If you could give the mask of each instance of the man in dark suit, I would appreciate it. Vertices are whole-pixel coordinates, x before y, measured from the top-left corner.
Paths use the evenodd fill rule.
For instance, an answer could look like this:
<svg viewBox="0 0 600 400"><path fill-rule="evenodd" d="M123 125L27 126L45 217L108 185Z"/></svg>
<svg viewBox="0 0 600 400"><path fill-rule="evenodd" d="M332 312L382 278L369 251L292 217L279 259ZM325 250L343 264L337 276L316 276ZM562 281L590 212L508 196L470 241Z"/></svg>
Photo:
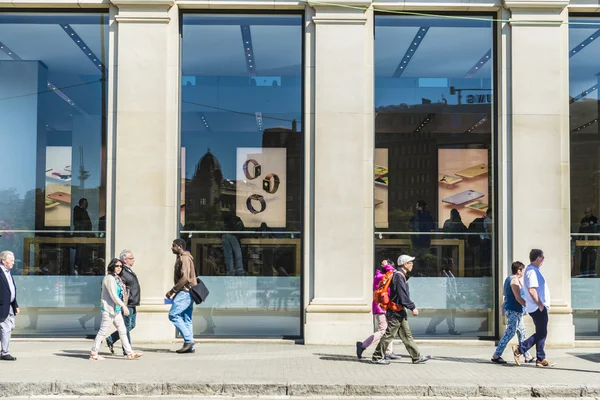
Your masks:
<svg viewBox="0 0 600 400"><path fill-rule="evenodd" d="M9 251L2 251L0 254L0 341L1 347L0 356L0 360L7 361L15 361L16 359L9 352L11 333L15 326L15 315L20 313L16 298L16 286L11 273L15 261L14 254Z"/></svg>

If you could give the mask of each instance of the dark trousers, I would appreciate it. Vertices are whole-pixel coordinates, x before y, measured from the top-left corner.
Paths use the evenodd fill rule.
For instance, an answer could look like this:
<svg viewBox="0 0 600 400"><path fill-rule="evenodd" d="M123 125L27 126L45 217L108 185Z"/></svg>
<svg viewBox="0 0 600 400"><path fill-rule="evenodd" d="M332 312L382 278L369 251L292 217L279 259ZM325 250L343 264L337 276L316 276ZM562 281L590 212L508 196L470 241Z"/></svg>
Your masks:
<svg viewBox="0 0 600 400"><path fill-rule="evenodd" d="M124 322L127 330L127 337L131 346L130 331L134 329L136 325L137 313L135 307L128 307L130 314L131 315L127 316L123 315ZM113 332L107 339L108 342L113 344L119 340L119 335L118 331ZM126 350L123 349L124 355Z"/></svg>
<svg viewBox="0 0 600 400"><path fill-rule="evenodd" d="M596 265L597 251L595 247L584 247L581 253L580 274L585 274L587 275L596 273Z"/></svg>
<svg viewBox="0 0 600 400"><path fill-rule="evenodd" d="M535 327L535 333L527 339L520 343L519 347L521 354L524 354L535 345L536 347L536 356L538 361L545 360L546 356L544 348L547 335L548 319L548 311L546 307L541 312L538 308L535 312L528 314L532 317Z"/></svg>
<svg viewBox="0 0 600 400"><path fill-rule="evenodd" d="M372 358L373 362L384 358L387 348L397 334L399 336L406 348L413 361L420 359L420 353L416 344L413 339L411 331L406 318L399 319L399 317L391 316L388 320L388 326L384 335L381 339L377 348L373 354Z"/></svg>

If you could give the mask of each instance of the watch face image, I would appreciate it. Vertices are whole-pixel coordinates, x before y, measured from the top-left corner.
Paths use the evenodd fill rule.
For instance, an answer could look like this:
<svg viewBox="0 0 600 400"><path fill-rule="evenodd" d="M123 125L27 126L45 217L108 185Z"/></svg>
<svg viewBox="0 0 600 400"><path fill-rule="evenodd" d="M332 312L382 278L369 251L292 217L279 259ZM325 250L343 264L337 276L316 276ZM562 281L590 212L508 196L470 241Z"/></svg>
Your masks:
<svg viewBox="0 0 600 400"><path fill-rule="evenodd" d="M258 214L263 212L266 208L266 203L263 196L256 194L252 194L254 195L249 196L246 201L246 206L249 212L253 214Z"/></svg>
<svg viewBox="0 0 600 400"><path fill-rule="evenodd" d="M384 185L387 186L388 184L388 169L382 166L377 166L376 164L374 172L374 180L376 184Z"/></svg>
<svg viewBox="0 0 600 400"><path fill-rule="evenodd" d="M461 205L469 202L475 200L484 196L484 194L473 190L469 190L462 192L443 198L442 202L451 204L456 205Z"/></svg>
<svg viewBox="0 0 600 400"><path fill-rule="evenodd" d="M248 180L252 180L255 179L261 175L261 167L259 163L255 160L253 159L249 159L243 164L242 168L245 176Z"/></svg>
<svg viewBox="0 0 600 400"><path fill-rule="evenodd" d="M272 194L276 193L278 189L280 184L280 180L277 174L271 173L270 172L263 180L263 190L270 194Z"/></svg>

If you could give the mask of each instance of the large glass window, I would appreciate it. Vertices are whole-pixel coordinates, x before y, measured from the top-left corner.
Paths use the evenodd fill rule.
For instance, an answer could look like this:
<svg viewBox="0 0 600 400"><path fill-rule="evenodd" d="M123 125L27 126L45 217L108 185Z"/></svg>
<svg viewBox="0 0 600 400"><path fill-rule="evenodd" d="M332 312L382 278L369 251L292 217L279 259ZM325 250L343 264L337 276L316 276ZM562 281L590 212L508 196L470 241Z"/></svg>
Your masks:
<svg viewBox="0 0 600 400"><path fill-rule="evenodd" d="M401 253L416 256L411 282L411 294L421 313L419 317L410 323L415 335L442 336L446 335L489 336L494 334L495 214L491 208L494 202L493 91L493 25L491 18L483 17L466 19L454 18L394 16L378 15L375 21L375 169L374 173L375 267L385 258L395 261Z"/></svg>
<svg viewBox="0 0 600 400"><path fill-rule="evenodd" d="M186 14L182 18L181 210L181 233L195 259L197 271L211 291L208 301L195 308L194 334L202 336L301 336L301 261L303 204L302 47L302 15Z"/></svg>
<svg viewBox="0 0 600 400"><path fill-rule="evenodd" d="M0 250L10 250L15 254L16 262L13 272L18 289L18 301L23 313L15 333L27 335L94 335L99 326L100 314L97 306L100 295L100 285L105 266L105 241L106 91L108 31L108 14L92 13L6 13L0 13L0 115L3 125L0 131L3 172L0 177Z"/></svg>
<svg viewBox="0 0 600 400"><path fill-rule="evenodd" d="M597 40L600 36L600 18L570 18L569 33L569 68L570 138L571 225L571 247L572 303L576 337L581 338L599 338L600 332L600 281L598 277L600 239L600 227L597 216L600 209L600 143L599 110L600 45Z"/></svg>

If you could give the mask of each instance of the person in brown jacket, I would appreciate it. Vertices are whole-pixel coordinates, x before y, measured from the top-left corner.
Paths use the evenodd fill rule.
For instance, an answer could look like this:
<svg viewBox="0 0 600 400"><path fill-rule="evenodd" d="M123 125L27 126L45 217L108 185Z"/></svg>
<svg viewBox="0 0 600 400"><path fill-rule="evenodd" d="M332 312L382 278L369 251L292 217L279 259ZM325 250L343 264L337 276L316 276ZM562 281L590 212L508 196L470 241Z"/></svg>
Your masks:
<svg viewBox="0 0 600 400"><path fill-rule="evenodd" d="M193 301L189 289L196 284L196 275L192 255L186 249L186 242L182 239L178 238L173 241L172 246L172 251L177 257L174 267L174 287L166 293L166 299L174 298L169 315L169 319L184 338L184 344L182 348L176 351L179 354L195 352L192 321Z"/></svg>

